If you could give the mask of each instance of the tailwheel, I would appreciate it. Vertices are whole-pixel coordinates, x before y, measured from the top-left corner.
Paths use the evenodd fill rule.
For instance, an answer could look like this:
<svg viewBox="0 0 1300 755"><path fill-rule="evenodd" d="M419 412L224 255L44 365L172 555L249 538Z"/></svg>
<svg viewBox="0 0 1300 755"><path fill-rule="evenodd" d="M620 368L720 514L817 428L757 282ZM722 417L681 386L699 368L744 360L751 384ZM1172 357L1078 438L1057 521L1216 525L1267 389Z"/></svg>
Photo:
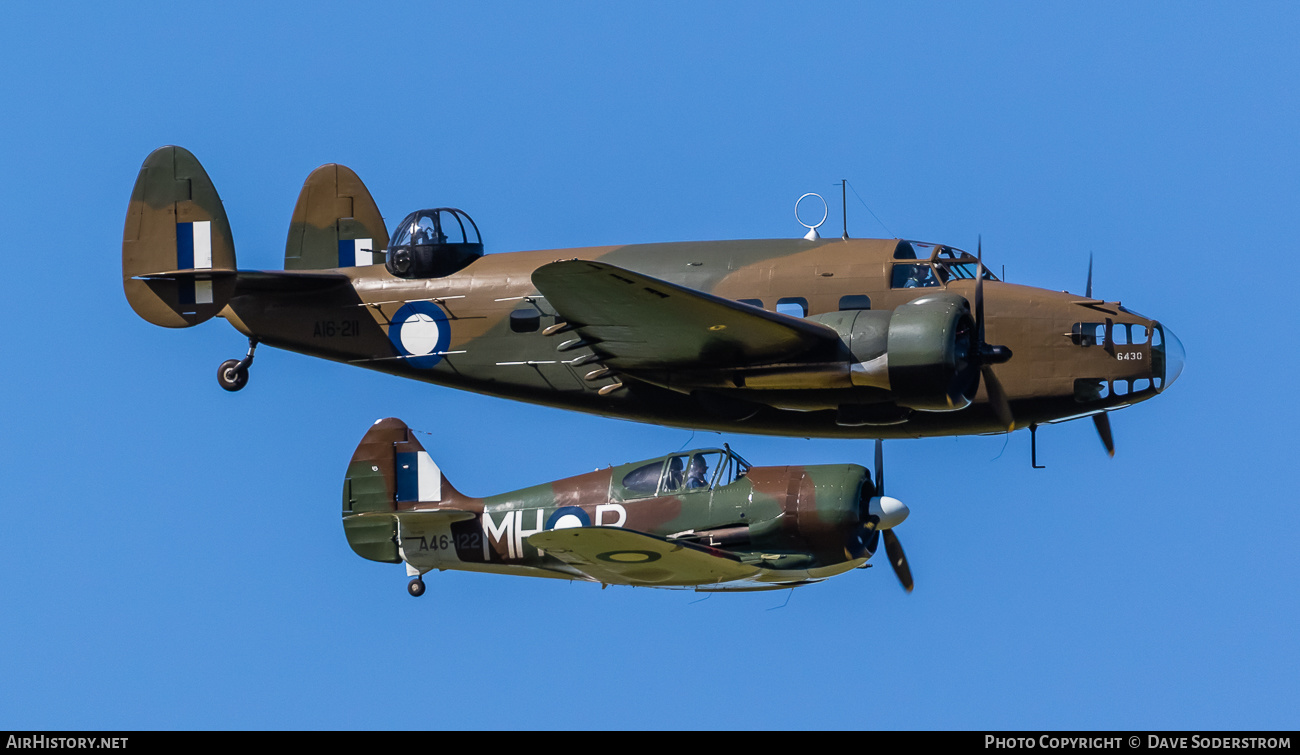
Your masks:
<svg viewBox="0 0 1300 755"><path fill-rule="evenodd" d="M245 357L240 360L231 359L223 362L218 368L218 381L223 389L233 392L241 390L247 383L249 378L249 369L253 361L256 347L258 343L258 338L250 338L248 351Z"/></svg>
<svg viewBox="0 0 1300 755"><path fill-rule="evenodd" d="M415 597L419 597L423 595L425 591L425 585L421 577L416 577L408 582L408 591L411 596Z"/></svg>
<svg viewBox="0 0 1300 755"><path fill-rule="evenodd" d="M247 384L249 376L248 369L242 365L240 360L230 359L220 364L218 372L218 382L223 389L233 392L241 390Z"/></svg>

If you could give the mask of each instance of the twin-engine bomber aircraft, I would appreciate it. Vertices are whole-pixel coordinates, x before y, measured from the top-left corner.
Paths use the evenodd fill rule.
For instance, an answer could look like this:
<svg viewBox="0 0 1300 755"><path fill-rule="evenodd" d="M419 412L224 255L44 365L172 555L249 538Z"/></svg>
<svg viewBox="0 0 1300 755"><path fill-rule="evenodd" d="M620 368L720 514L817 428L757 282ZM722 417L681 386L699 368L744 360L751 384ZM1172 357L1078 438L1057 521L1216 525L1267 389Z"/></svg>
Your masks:
<svg viewBox="0 0 1300 755"><path fill-rule="evenodd" d="M909 593L914 582L894 530L910 513L899 500L883 496L881 441L877 440L875 484L865 468L853 464L754 468L728 448L687 451L656 459L626 464L486 498L470 498L456 491L404 422L391 418L377 421L365 435L349 463L343 490L343 523L348 543L357 554L373 561L407 564L410 595L424 594L423 575L436 568L589 581L608 584L720 591L748 591L786 588L817 582L866 564L882 539L898 580Z"/></svg>
<svg viewBox="0 0 1300 755"><path fill-rule="evenodd" d="M356 174L341 165L327 164L309 174L291 218L283 272L238 270L228 218L212 182L192 154L180 147L163 147L147 157L134 187L123 235L123 282L130 305L146 320L165 327L187 327L221 315L250 340L247 356L220 365L218 380L229 391L244 387L258 343L466 390L626 419L701 429L794 436L883 438L993 433L1091 415L1110 453L1114 452L1106 412L1154 397L1174 382L1183 367L1183 346L1164 325L1091 295L1091 270L1085 296L1000 282L977 257L952 247L895 239L794 239L664 243L486 254L477 227L461 210L438 208L408 214L390 239L376 204Z"/></svg>

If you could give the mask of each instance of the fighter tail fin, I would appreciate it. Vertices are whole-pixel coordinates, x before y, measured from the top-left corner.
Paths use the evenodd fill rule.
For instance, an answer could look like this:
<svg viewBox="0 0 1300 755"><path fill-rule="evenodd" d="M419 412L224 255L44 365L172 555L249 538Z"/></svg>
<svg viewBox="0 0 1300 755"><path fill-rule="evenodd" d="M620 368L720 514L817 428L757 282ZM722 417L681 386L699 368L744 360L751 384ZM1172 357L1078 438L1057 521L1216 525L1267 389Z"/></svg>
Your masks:
<svg viewBox="0 0 1300 755"><path fill-rule="evenodd" d="M357 174L345 166L331 163L319 167L310 174L304 183L292 216L285 250L285 270L303 270L351 267L384 263L388 236L382 217L372 196Z"/></svg>
<svg viewBox="0 0 1300 755"><path fill-rule="evenodd" d="M133 190L125 223L122 254L123 285L129 304L145 320L164 327L190 327L211 318L224 307L234 291L236 279L236 257L229 223L216 188L197 159L183 147L167 146L157 149L144 160Z"/></svg>
<svg viewBox="0 0 1300 755"><path fill-rule="evenodd" d="M357 516L363 514L381 514L409 510L417 503L434 503L453 506L468 499L452 486L406 424L395 417L377 421L366 433L350 461L344 482L342 503L345 532L354 551L366 558L378 561L397 562L401 560L395 542L395 518L386 516Z"/></svg>

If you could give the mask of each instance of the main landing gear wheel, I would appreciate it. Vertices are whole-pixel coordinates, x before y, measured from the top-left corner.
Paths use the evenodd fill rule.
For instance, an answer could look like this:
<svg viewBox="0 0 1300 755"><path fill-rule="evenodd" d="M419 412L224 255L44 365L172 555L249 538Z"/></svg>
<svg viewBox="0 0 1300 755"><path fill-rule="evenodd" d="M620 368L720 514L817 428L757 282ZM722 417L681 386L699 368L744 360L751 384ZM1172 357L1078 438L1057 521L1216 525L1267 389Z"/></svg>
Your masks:
<svg viewBox="0 0 1300 755"><path fill-rule="evenodd" d="M247 383L249 378L249 369L253 361L258 339L250 337L248 351L245 357L241 360L230 359L223 362L218 369L218 382L223 389L233 392L241 390Z"/></svg>
<svg viewBox="0 0 1300 755"><path fill-rule="evenodd" d="M425 584L421 578L418 577L411 580L408 584L408 591L411 596L415 597L419 597L423 595L425 591Z"/></svg>
<svg viewBox="0 0 1300 755"><path fill-rule="evenodd" d="M218 382L223 389L233 392L241 390L247 384L249 377L248 369L242 365L241 360L229 359L220 365L218 371Z"/></svg>

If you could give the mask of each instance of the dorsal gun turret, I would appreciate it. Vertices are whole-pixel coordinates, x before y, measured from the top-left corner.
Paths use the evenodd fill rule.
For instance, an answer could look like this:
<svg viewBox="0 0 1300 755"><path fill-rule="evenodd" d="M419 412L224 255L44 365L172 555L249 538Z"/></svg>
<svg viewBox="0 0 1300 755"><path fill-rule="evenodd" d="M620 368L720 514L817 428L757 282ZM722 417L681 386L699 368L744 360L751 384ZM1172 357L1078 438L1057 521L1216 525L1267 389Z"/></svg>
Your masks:
<svg viewBox="0 0 1300 755"><path fill-rule="evenodd" d="M442 277L460 271L483 255L483 244L476 224L466 213L458 209L445 207L414 211L402 221L392 235L388 250L386 264L388 271L396 276L409 279Z"/></svg>

